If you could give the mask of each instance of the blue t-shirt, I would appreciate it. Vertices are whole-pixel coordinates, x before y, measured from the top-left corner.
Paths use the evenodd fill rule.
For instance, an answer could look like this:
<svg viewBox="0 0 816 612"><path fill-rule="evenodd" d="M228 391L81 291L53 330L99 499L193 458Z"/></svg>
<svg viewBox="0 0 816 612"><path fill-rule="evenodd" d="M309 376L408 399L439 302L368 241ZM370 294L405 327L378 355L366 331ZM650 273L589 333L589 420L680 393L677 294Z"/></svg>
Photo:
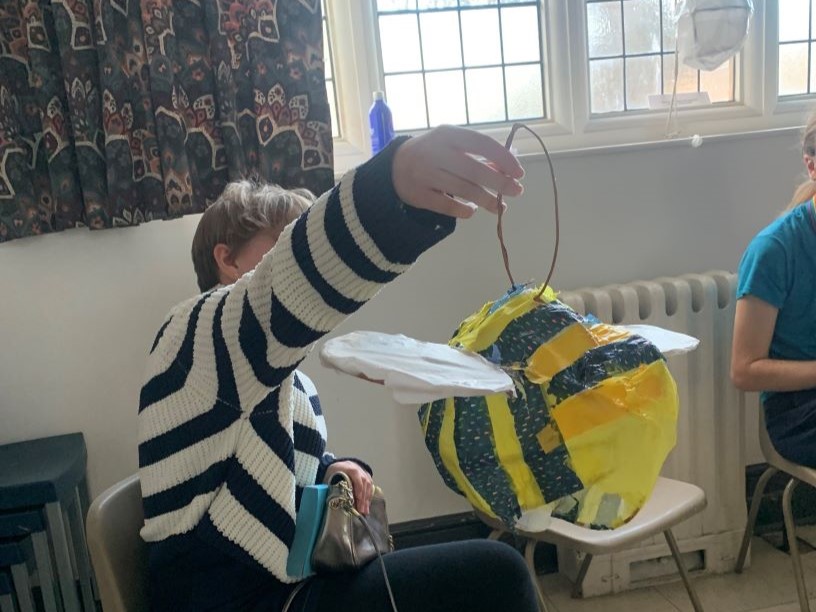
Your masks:
<svg viewBox="0 0 816 612"><path fill-rule="evenodd" d="M737 298L750 295L761 299L779 310L769 351L769 358L788 360L816 360L816 209L816 201L808 200L776 220L763 230L751 241L740 262ZM773 396L775 392L762 393L763 402Z"/></svg>

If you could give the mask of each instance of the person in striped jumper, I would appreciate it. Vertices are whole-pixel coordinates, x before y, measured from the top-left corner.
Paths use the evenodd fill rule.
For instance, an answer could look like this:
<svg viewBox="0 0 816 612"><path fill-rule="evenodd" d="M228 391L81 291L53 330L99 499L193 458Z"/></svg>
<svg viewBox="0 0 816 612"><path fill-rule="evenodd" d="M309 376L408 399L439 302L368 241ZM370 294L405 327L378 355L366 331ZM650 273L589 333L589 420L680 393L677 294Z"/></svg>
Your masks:
<svg viewBox="0 0 816 612"><path fill-rule="evenodd" d="M410 268L418 257L453 231L456 218L469 218L479 206L496 213L498 200L492 193L520 195L523 171L515 158L492 139L470 130L445 126L414 138L399 138L368 162L346 174L334 188L314 201L310 193L243 181L231 184L202 217L193 241L193 262L202 294L174 307L159 330L151 349L139 407L139 465L145 520L141 535L148 544L151 609L159 612L244 611L279 612L297 582L286 574L287 556L294 537L296 512L303 487L328 480L335 472L346 472L352 479L357 509L366 514L373 487L370 467L358 459L336 458L326 451L326 427L315 387L297 368L315 342L372 298L383 286ZM537 609L533 585L519 554L507 546L483 540L398 551L385 557L396 600L402 612L447 610L532 612ZM371 564L357 573L320 576L298 592L292 610L351 612L390 609L384 582L378 568Z"/></svg>

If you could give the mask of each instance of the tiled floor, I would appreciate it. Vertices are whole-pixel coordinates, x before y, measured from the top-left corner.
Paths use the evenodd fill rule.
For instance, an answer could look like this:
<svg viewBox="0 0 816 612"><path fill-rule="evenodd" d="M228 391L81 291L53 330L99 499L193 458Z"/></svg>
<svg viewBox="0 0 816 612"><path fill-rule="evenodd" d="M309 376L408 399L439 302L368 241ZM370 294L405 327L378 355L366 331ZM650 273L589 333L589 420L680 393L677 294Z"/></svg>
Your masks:
<svg viewBox="0 0 816 612"><path fill-rule="evenodd" d="M708 612L799 612L799 608L791 563L788 555L774 548L763 539L753 538L753 564L741 575L731 574L693 579L704 608ZM681 582L614 595L584 600L574 600L570 598L571 583L559 575L548 575L541 578L542 587L546 597L549 612L693 612L686 592ZM811 608L816 612L816 553L802 555Z"/></svg>

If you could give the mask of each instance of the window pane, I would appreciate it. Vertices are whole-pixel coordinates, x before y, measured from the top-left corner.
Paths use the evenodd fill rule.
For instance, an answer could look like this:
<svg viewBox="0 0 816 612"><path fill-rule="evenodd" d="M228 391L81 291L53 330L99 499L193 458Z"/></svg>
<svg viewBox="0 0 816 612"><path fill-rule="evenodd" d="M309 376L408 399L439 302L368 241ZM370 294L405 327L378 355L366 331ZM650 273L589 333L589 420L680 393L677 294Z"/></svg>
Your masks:
<svg viewBox="0 0 816 612"><path fill-rule="evenodd" d="M676 28L674 4L671 0L663 0L662 4L663 22L663 51L673 51L676 46Z"/></svg>
<svg viewBox="0 0 816 612"><path fill-rule="evenodd" d="M426 83L430 126L436 126L442 124L463 124L467 122L467 117L465 109L465 93L463 75L461 70L436 72L426 74Z"/></svg>
<svg viewBox="0 0 816 612"><path fill-rule="evenodd" d="M808 92L808 43L797 43L793 44L781 44L779 48L779 96L804 94Z"/></svg>
<svg viewBox="0 0 816 612"><path fill-rule="evenodd" d="M543 99L541 70L539 63L519 66L508 66L505 70L508 110L508 119L517 120L541 117L543 113Z"/></svg>
<svg viewBox="0 0 816 612"><path fill-rule="evenodd" d="M779 0L779 41L799 41L808 40L809 34L809 8L810 0Z"/></svg>
<svg viewBox="0 0 816 612"><path fill-rule="evenodd" d="M811 41L810 48L810 79L808 93L812 93L814 88L816 85L816 62L813 61L813 54L816 49L816 44Z"/></svg>
<svg viewBox="0 0 816 612"><path fill-rule="evenodd" d="M501 63L501 41L499 31L498 10L494 9L462 11L461 15L465 64L469 66L495 65Z"/></svg>
<svg viewBox="0 0 816 612"><path fill-rule="evenodd" d="M779 92L779 96L804 95L814 93L814 80L811 75L816 75L813 65L812 51L816 36L816 7L813 0L784 0L779 2Z"/></svg>
<svg viewBox="0 0 816 612"><path fill-rule="evenodd" d="M661 7L661 0L628 0L624 5L624 15L626 50L626 54L637 54L657 52L661 51L660 35Z"/></svg>
<svg viewBox="0 0 816 612"><path fill-rule="evenodd" d="M501 9L501 17L503 38L504 58L505 63L537 62L540 58L539 40L538 9L534 6L527 6L523 7Z"/></svg>
<svg viewBox="0 0 816 612"><path fill-rule="evenodd" d="M377 0L377 7L378 11L382 12L406 10L414 10L416 7L416 0Z"/></svg>
<svg viewBox="0 0 816 612"><path fill-rule="evenodd" d="M442 12L425 13L420 15L421 32L424 66L426 70L457 67L462 67L461 47L459 35L459 23L457 11L444 11Z"/></svg>
<svg viewBox="0 0 816 612"><path fill-rule="evenodd" d="M614 2L605 2L591 3L587 5L588 48L590 58L623 54L621 3L616 1Z"/></svg>
<svg viewBox="0 0 816 612"><path fill-rule="evenodd" d="M681 63L679 68L680 70L680 78L678 82L677 89L677 93L690 93L698 91L698 78L697 71ZM671 53L664 56L664 67L663 71L664 79L664 94L671 94L674 86L675 54Z"/></svg>
<svg viewBox="0 0 816 612"><path fill-rule="evenodd" d="M417 21L415 14L384 16L379 17L380 41L384 68L385 73L415 70L422 70Z"/></svg>
<svg viewBox="0 0 816 612"><path fill-rule="evenodd" d="M627 109L641 109L648 108L648 99L649 95L660 93L661 81L661 58L659 54L654 56L636 57L626 59L626 97Z"/></svg>
<svg viewBox="0 0 816 612"><path fill-rule="evenodd" d="M816 0L811 0L811 28L810 33L811 39L816 33Z"/></svg>
<svg viewBox="0 0 816 612"><path fill-rule="evenodd" d="M328 96L328 100L330 108L330 112L332 128L332 137L339 137L339 124L338 120L335 100L336 100L334 87L334 83L331 81L327 81L326 85Z"/></svg>
<svg viewBox="0 0 816 612"><path fill-rule="evenodd" d="M457 7L457 0L418 0L418 7L420 10L427 9L454 8Z"/></svg>
<svg viewBox="0 0 816 612"><path fill-rule="evenodd" d="M394 126L395 130L402 130L419 129L428 127L427 122L425 104L425 91L422 73L404 75L386 76L385 82L387 102L392 112Z"/></svg>
<svg viewBox="0 0 816 612"><path fill-rule="evenodd" d="M542 18L539 0L415 0L412 8L390 3L390 11L377 13L382 70L397 130L414 129L442 123L491 123L508 121L508 107L513 118L537 119L546 117L546 97L543 90ZM399 92L405 92L408 103L403 99ZM395 111L394 105L403 105ZM402 80L392 77L405 76Z"/></svg>
<svg viewBox="0 0 816 612"><path fill-rule="evenodd" d="M337 94L334 80L333 53L327 17L327 13L325 1L321 0L322 16L323 44L325 80L328 101L330 108L330 114L332 137L336 138L341 135L340 126L337 109Z"/></svg>
<svg viewBox="0 0 816 612"><path fill-rule="evenodd" d="M734 73L733 66L734 60L727 62L715 70L710 72L704 71L700 71L700 90L707 92L712 103L725 102L733 101L734 97Z"/></svg>
<svg viewBox="0 0 816 612"><path fill-rule="evenodd" d="M592 113L648 109L649 96L672 93L674 82L674 53L676 42L675 0L630 0L606 1L584 0L587 8L587 37L589 50L591 106ZM734 101L735 63L732 59L723 67L705 76L705 89L713 101L724 102ZM682 65L677 88L678 93L700 92L701 72ZM622 59L605 64L595 63L596 59Z"/></svg>
<svg viewBox="0 0 816 612"><path fill-rule="evenodd" d="M623 59L610 59L606 60L590 60L591 106L591 113L603 113L624 110L623 63Z"/></svg>
<svg viewBox="0 0 816 612"><path fill-rule="evenodd" d="M326 79L333 79L333 68L331 60L331 52L328 34L327 22L324 17L323 24L323 35L324 57L324 67Z"/></svg>
<svg viewBox="0 0 816 612"><path fill-rule="evenodd" d="M505 120L504 95L504 88L501 68L483 68L466 70L467 95L470 123L482 123L499 122Z"/></svg>

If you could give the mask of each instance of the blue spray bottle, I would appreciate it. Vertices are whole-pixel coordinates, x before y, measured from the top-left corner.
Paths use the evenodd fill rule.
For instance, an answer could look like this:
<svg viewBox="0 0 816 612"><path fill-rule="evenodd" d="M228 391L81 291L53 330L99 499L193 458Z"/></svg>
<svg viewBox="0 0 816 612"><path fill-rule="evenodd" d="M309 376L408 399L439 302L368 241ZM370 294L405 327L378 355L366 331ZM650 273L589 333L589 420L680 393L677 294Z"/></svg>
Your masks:
<svg viewBox="0 0 816 612"><path fill-rule="evenodd" d="M372 150L372 154L376 154L385 147L395 136L391 111L385 102L383 91L376 91L373 95L374 102L369 112L370 131Z"/></svg>

